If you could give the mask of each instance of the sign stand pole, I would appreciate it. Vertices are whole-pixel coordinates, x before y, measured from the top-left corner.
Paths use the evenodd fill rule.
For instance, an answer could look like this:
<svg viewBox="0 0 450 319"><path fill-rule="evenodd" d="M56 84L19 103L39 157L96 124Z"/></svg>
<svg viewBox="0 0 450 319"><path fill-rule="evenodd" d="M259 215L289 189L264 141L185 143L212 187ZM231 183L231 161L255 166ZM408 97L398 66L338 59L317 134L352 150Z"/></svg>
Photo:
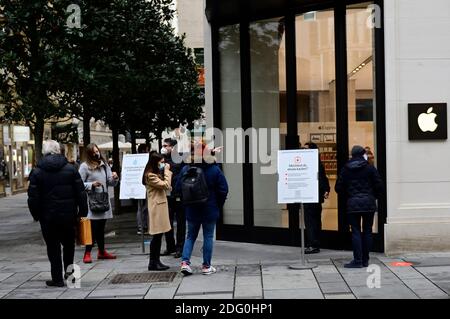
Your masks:
<svg viewBox="0 0 450 319"><path fill-rule="evenodd" d="M145 245L144 226L144 221L145 223L144 212L143 207L141 207L141 201L142 200L138 199L138 208L141 212L141 237L142 253L131 254L134 255L147 255L147 253L145 251Z"/></svg>
<svg viewBox="0 0 450 319"><path fill-rule="evenodd" d="M317 267L317 265L316 264L308 263L305 259L305 238L304 234L305 230L304 211L304 205L305 204L301 203L300 217L301 235L301 263L299 264L290 265L289 268L295 270L300 270L313 269Z"/></svg>

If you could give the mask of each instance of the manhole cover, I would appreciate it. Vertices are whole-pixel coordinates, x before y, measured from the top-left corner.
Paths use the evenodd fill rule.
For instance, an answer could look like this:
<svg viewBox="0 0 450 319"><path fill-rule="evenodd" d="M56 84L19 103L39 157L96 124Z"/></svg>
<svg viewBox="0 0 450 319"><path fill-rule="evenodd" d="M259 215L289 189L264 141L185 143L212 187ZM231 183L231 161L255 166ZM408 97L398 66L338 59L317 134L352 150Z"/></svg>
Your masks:
<svg viewBox="0 0 450 319"><path fill-rule="evenodd" d="M178 272L162 272L160 273L143 273L123 274L119 274L114 276L110 283L113 284L121 284L144 283L167 282L172 282L176 276Z"/></svg>

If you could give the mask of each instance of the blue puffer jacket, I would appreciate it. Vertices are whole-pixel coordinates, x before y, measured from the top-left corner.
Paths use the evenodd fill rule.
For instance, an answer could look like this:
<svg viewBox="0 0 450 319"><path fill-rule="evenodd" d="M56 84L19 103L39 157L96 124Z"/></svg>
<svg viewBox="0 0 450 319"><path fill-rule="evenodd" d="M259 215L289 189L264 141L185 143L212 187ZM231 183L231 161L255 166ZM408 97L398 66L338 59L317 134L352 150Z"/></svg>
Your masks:
<svg viewBox="0 0 450 319"><path fill-rule="evenodd" d="M376 198L380 199L383 192L383 183L379 174L376 168L372 166L361 156L361 157L352 158L343 169L336 183L335 189L337 193L345 196L347 204L347 213L369 213L376 212L377 208L376 203Z"/></svg>
<svg viewBox="0 0 450 319"><path fill-rule="evenodd" d="M204 163L194 165L203 169L205 177L209 190L209 197L207 203L203 204L185 206L186 217L188 221L197 222L216 222L219 217L220 208L224 205L228 192L228 185L225 176L216 164L208 164ZM181 176L186 173L190 166L191 165L185 165L181 171L175 187L176 188L176 192L181 194Z"/></svg>

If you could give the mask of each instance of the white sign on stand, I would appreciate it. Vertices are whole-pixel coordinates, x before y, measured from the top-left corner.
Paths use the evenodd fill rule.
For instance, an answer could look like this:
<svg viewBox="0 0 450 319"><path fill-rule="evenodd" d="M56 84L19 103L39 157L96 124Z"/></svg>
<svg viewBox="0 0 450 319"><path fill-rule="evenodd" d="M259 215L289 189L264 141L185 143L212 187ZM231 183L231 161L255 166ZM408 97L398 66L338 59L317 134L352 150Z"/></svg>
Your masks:
<svg viewBox="0 0 450 319"><path fill-rule="evenodd" d="M278 200L279 204L301 204L300 216L301 236L301 263L289 266L289 268L298 270L307 269L311 269L317 267L316 265L307 263L305 259L305 238L304 234L305 230L304 215L304 204L315 203L319 203L319 183L318 179L319 167L319 155L318 150L311 150L297 150L279 151L278 156Z"/></svg>
<svg viewBox="0 0 450 319"><path fill-rule="evenodd" d="M318 184L319 158L318 150L290 150L288 151L279 151L278 156L278 172L279 176L278 185L278 204L313 203L319 203Z"/></svg>
<svg viewBox="0 0 450 319"><path fill-rule="evenodd" d="M146 189L142 182L142 177L147 163L149 159L149 154L128 154L123 156L122 174L121 178L120 197L121 200L126 199L146 199Z"/></svg>

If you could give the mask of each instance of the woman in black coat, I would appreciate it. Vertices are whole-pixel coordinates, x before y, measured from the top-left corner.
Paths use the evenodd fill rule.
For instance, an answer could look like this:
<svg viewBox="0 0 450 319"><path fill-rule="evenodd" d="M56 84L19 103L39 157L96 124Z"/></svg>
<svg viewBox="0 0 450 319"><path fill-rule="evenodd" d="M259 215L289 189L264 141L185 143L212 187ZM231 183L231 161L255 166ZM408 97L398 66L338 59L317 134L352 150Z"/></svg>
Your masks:
<svg viewBox="0 0 450 319"><path fill-rule="evenodd" d="M359 268L368 267L369 261L369 254L372 243L372 231L375 213L377 209L376 200L380 198L383 192L383 183L379 174L376 168L368 163L365 149L359 145L352 148L352 158L346 165L341 172L335 187L336 192L345 197L347 205L347 211L349 223L352 229L352 241L354 260L344 266L347 268ZM361 231L361 219L363 227Z"/></svg>

